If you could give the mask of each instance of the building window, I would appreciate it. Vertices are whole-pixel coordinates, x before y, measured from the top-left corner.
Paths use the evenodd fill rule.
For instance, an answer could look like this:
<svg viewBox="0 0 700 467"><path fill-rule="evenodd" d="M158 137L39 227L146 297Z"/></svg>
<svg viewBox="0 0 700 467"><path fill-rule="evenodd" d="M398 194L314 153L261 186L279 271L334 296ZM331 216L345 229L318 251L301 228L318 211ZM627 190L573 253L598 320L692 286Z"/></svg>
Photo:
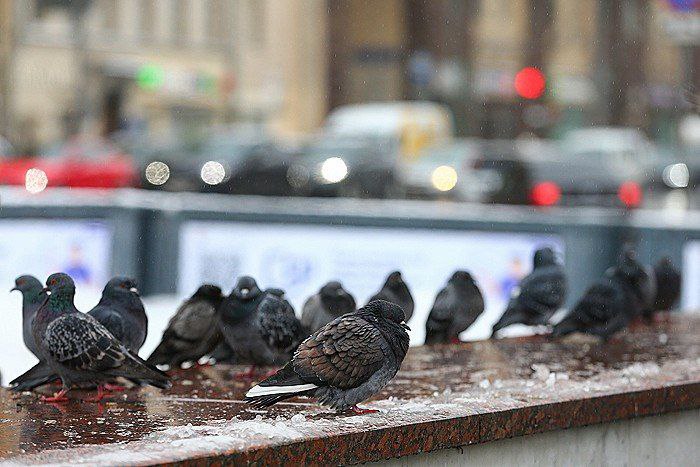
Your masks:
<svg viewBox="0 0 700 467"><path fill-rule="evenodd" d="M188 27L188 21L191 17L192 13L190 10L189 0L173 0L175 9L174 14L174 27L173 34L175 43L181 45L186 44L188 41L189 28Z"/></svg>
<svg viewBox="0 0 700 467"><path fill-rule="evenodd" d="M208 39L211 44L222 44L226 42L227 36L230 27L229 20L229 5L227 0L211 0L208 2L207 15L207 35Z"/></svg>
<svg viewBox="0 0 700 467"><path fill-rule="evenodd" d="M144 39L150 39L155 36L156 1L157 0L140 0L139 21L139 36Z"/></svg>
<svg viewBox="0 0 700 467"><path fill-rule="evenodd" d="M260 47L264 45L266 31L265 27L266 7L266 0L252 0L249 4L250 21L248 26L250 33L250 40L253 45L257 47Z"/></svg>
<svg viewBox="0 0 700 467"><path fill-rule="evenodd" d="M119 30L119 19L120 14L118 0L101 0L100 5L100 10L103 29L109 31L115 31Z"/></svg>

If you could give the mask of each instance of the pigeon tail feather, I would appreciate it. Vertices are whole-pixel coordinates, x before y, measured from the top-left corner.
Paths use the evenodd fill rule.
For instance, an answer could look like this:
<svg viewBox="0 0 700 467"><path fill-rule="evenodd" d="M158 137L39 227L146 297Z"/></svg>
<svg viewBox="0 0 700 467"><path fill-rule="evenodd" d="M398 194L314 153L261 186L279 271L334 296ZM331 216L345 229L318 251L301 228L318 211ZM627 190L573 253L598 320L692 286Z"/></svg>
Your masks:
<svg viewBox="0 0 700 467"><path fill-rule="evenodd" d="M53 380L58 378L58 376L49 365L43 362L39 362L27 371L9 383L11 390L19 392L25 391L29 391L37 387L48 383Z"/></svg>
<svg viewBox="0 0 700 467"><path fill-rule="evenodd" d="M304 381L295 373L291 364L288 364L279 371L252 388L246 394L245 400L254 406L259 407L267 407L275 403L285 399L300 395L305 395L313 391L319 387L318 385Z"/></svg>

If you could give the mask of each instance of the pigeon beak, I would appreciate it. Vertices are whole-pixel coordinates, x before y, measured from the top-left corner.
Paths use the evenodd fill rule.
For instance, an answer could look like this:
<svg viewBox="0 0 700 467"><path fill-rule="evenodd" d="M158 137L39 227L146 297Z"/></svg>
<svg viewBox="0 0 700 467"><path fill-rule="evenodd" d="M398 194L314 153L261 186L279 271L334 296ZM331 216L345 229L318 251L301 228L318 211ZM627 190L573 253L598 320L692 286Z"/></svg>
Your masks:
<svg viewBox="0 0 700 467"><path fill-rule="evenodd" d="M244 298L245 297L249 294L250 290L246 288L242 288L244 289L241 289L241 294Z"/></svg>
<svg viewBox="0 0 700 467"><path fill-rule="evenodd" d="M14 291L18 291L20 290L19 288L15 286L16 287L11 288L10 291L10 292Z"/></svg>
<svg viewBox="0 0 700 467"><path fill-rule="evenodd" d="M403 328L409 331L411 330L409 326L407 325L405 321L402 321L400 324Z"/></svg>
<svg viewBox="0 0 700 467"><path fill-rule="evenodd" d="M132 287L128 290L131 292L136 294L137 296L140 295L138 288L134 287Z"/></svg>
<svg viewBox="0 0 700 467"><path fill-rule="evenodd" d="M42 292L46 293L46 295L50 296L51 294L51 292L48 287L44 287L42 290Z"/></svg>

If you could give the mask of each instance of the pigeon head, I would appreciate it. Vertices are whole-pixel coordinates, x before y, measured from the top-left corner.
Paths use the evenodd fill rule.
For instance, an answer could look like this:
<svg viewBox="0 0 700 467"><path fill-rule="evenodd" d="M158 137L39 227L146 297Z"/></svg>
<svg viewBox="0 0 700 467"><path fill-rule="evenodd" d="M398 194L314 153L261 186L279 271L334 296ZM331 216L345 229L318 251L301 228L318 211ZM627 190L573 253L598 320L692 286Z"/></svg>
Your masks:
<svg viewBox="0 0 700 467"><path fill-rule="evenodd" d="M549 247L545 247L537 250L534 255L533 264L535 268L543 266L549 266L557 264L557 260L556 255L553 249Z"/></svg>
<svg viewBox="0 0 700 467"><path fill-rule="evenodd" d="M248 276L241 276L238 280L232 292L232 295L241 300L245 301L253 299L258 297L261 291L256 282L252 277Z"/></svg>
<svg viewBox="0 0 700 467"><path fill-rule="evenodd" d="M319 293L321 301L328 311L334 315L341 315L349 312L354 311L356 304L354 299L347 291L346 292L339 281L330 281L321 288Z"/></svg>
<svg viewBox="0 0 700 467"><path fill-rule="evenodd" d="M75 294L75 284L72 278L68 275L64 273L54 273L49 276L46 281L46 286L43 290L49 294L52 302L54 302L59 298L63 298L72 300Z"/></svg>
<svg viewBox="0 0 700 467"><path fill-rule="evenodd" d="M371 313L379 318L382 318L400 326L407 330L409 329L405 322L405 314L403 309L399 306L393 303L383 300L378 299L370 302L361 309L362 311Z"/></svg>
<svg viewBox="0 0 700 467"><path fill-rule="evenodd" d="M400 271L392 271L387 277L385 284L388 288L393 289L397 289L405 285L405 283L403 280L402 275Z"/></svg>
<svg viewBox="0 0 700 467"><path fill-rule="evenodd" d="M220 287L214 285L208 284L202 284L197 290L194 295L196 297L208 299L220 299L222 296L222 291Z"/></svg>
<svg viewBox="0 0 700 467"><path fill-rule="evenodd" d="M617 267L620 272L624 275L629 276L633 276L639 273L640 270L642 269L640 264L637 260L637 255L635 250L628 246L623 249L623 250L619 257Z"/></svg>
<svg viewBox="0 0 700 467"><path fill-rule="evenodd" d="M278 288L269 288L265 290L266 293L280 298L284 298L285 294L285 290Z"/></svg>
<svg viewBox="0 0 700 467"><path fill-rule="evenodd" d="M472 276L469 272L463 270L459 270L454 272L449 281L449 283L466 285L470 284L474 284L475 282Z"/></svg>
<svg viewBox="0 0 700 467"><path fill-rule="evenodd" d="M41 282L35 277L30 275L23 275L15 278L15 285L10 291L20 291L23 295L28 294L37 294L41 293L43 286Z"/></svg>
<svg viewBox="0 0 700 467"><path fill-rule="evenodd" d="M114 298L133 296L139 296L139 290L136 282L133 278L118 276L109 280L103 291L103 296L106 296Z"/></svg>

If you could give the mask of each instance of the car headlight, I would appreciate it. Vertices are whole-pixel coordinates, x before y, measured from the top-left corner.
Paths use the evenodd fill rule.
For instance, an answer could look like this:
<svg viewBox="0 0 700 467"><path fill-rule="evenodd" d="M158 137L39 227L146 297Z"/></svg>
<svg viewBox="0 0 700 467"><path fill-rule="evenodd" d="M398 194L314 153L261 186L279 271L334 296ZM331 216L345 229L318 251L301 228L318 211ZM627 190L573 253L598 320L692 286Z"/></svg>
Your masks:
<svg viewBox="0 0 700 467"><path fill-rule="evenodd" d="M31 168L26 171L25 178L25 187L27 191L33 194L38 193L42 191L47 187L48 183L48 178L45 172L38 168Z"/></svg>
<svg viewBox="0 0 700 467"><path fill-rule="evenodd" d="M666 166L664 169L662 177L665 184L671 188L684 188L688 186L689 182L689 169L685 163L677 163Z"/></svg>
<svg viewBox="0 0 700 467"><path fill-rule="evenodd" d="M348 174L348 167L341 157L330 157L321 164L321 177L328 183L337 183L345 179Z"/></svg>
<svg viewBox="0 0 700 467"><path fill-rule="evenodd" d="M457 185L458 176L457 171L452 166L442 165L433 170L431 177L431 182L436 189L444 192L452 190Z"/></svg>
<svg viewBox="0 0 700 467"><path fill-rule="evenodd" d="M162 185L167 182L170 176L170 171L169 167L166 163L159 161L154 161L149 163L145 169L145 177L147 181L153 185L157 186Z"/></svg>
<svg viewBox="0 0 700 467"><path fill-rule="evenodd" d="M222 182L226 176L226 172L224 166L220 162L214 161L209 161L204 163L201 169L200 175L202 180L206 183L210 185L216 185Z"/></svg>

